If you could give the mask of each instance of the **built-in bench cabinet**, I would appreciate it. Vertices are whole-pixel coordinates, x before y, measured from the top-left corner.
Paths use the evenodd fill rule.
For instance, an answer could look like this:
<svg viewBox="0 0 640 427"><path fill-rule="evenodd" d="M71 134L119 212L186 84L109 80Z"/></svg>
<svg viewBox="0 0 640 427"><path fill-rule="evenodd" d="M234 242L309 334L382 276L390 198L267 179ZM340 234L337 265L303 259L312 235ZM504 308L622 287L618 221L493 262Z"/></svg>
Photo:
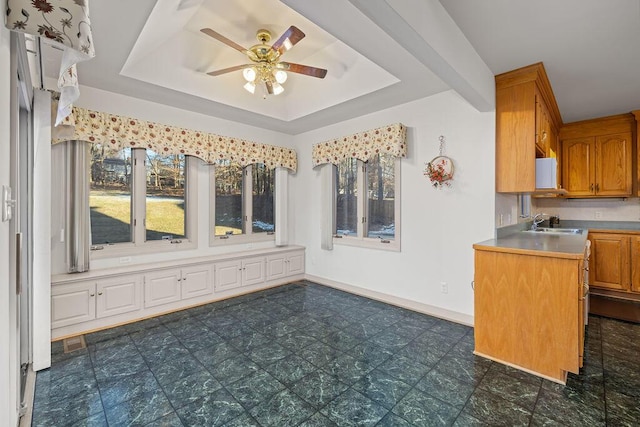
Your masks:
<svg viewBox="0 0 640 427"><path fill-rule="evenodd" d="M157 315L299 280L304 277L304 248L298 245L199 258L90 271L85 273L52 276L51 325L53 339L106 328Z"/></svg>

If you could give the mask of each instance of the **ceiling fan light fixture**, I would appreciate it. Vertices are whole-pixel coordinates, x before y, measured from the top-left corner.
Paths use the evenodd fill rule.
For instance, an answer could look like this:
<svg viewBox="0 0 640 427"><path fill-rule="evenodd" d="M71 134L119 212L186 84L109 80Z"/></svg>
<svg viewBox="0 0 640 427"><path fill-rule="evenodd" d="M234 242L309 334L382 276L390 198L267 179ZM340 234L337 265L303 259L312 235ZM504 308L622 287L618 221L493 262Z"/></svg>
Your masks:
<svg viewBox="0 0 640 427"><path fill-rule="evenodd" d="M248 67L243 69L243 76L247 82L252 82L255 80L256 76L256 70L252 67Z"/></svg>
<svg viewBox="0 0 640 427"><path fill-rule="evenodd" d="M254 94L255 93L256 85L253 81L249 81L242 87L245 87L243 88L252 94Z"/></svg>
<svg viewBox="0 0 640 427"><path fill-rule="evenodd" d="M285 83L288 77L287 73L285 71L281 70L277 70L276 72L275 70L274 76L277 83L281 84Z"/></svg>
<svg viewBox="0 0 640 427"><path fill-rule="evenodd" d="M273 85L273 93L274 95L278 95L284 92L284 88L281 84L276 81L277 82L273 82L272 87Z"/></svg>

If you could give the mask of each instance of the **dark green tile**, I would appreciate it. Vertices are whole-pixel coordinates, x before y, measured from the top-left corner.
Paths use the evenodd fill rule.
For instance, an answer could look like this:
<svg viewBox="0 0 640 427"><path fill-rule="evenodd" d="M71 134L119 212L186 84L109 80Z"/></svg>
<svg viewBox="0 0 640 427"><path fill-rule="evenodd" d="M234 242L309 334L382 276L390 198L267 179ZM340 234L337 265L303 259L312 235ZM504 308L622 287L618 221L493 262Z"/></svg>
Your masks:
<svg viewBox="0 0 640 427"><path fill-rule="evenodd" d="M353 389L388 409L390 409L398 403L411 388L408 384L393 377L379 370L374 370L363 377L353 385Z"/></svg>
<svg viewBox="0 0 640 427"><path fill-rule="evenodd" d="M170 384L163 385L163 389L174 408L180 408L202 397L219 390L222 386L207 370L201 370Z"/></svg>
<svg viewBox="0 0 640 427"><path fill-rule="evenodd" d="M388 413L387 409L353 389L349 389L330 402L320 412L327 417L336 423L342 426L374 426Z"/></svg>
<svg viewBox="0 0 640 427"><path fill-rule="evenodd" d="M462 409L470 396L474 390L474 385L446 375L436 370L432 370L425 375L416 385L417 388L433 397L435 397L456 407Z"/></svg>
<svg viewBox="0 0 640 427"><path fill-rule="evenodd" d="M533 411L541 385L534 384L527 382L523 382L511 376L495 371L490 370L483 378L479 384L478 387L504 399L516 404L530 411Z"/></svg>
<svg viewBox="0 0 640 427"><path fill-rule="evenodd" d="M296 354L318 367L323 366L343 356L345 353L342 352L326 344L318 342L296 352Z"/></svg>
<svg viewBox="0 0 640 427"><path fill-rule="evenodd" d="M410 423L402 418L391 412L389 412L375 427L413 427Z"/></svg>
<svg viewBox="0 0 640 427"><path fill-rule="evenodd" d="M349 355L345 354L337 358L322 366L321 369L339 378L343 382L350 385L354 383L367 373L373 370L375 366L354 358Z"/></svg>
<svg viewBox="0 0 640 427"><path fill-rule="evenodd" d="M102 402L105 408L110 408L132 399L140 398L141 396L161 392L160 386L151 372L147 370L125 377L119 377L101 382L99 386Z"/></svg>
<svg viewBox="0 0 640 427"><path fill-rule="evenodd" d="M316 370L316 366L296 355L292 355L279 360L267 366L265 369L281 382L288 385L298 381L308 374Z"/></svg>
<svg viewBox="0 0 640 427"><path fill-rule="evenodd" d="M105 410L107 419L110 427L123 426L144 426L173 412L173 408L164 394L160 391L156 391L148 394L142 395Z"/></svg>
<svg viewBox="0 0 640 427"><path fill-rule="evenodd" d="M253 417L258 421L261 426L268 427L283 427L296 426L313 415L316 411L307 403L287 389L285 389L263 402L252 408L250 412Z"/></svg>
<svg viewBox="0 0 640 427"><path fill-rule="evenodd" d="M460 410L450 405L424 393L414 388L393 408L392 412L412 424L418 426L432 426L451 425L459 414Z"/></svg>
<svg viewBox="0 0 640 427"><path fill-rule="evenodd" d="M392 357L378 367L379 370L388 374L404 382L413 386L431 369L430 367L417 362L414 360L399 355Z"/></svg>
<svg viewBox="0 0 640 427"><path fill-rule="evenodd" d="M337 427L338 425L317 411L315 414L298 426L301 427Z"/></svg>
<svg viewBox="0 0 640 427"><path fill-rule="evenodd" d="M448 355L442 358L434 367L434 369L448 376L456 378L465 382L476 384L482 379L491 365L492 362L482 358L475 358L470 360L466 358L455 357L455 355Z"/></svg>
<svg viewBox="0 0 640 427"><path fill-rule="evenodd" d="M320 408L324 406L330 401L346 390L348 386L340 381L337 377L320 370L311 373L299 381L290 386L292 391L316 408Z"/></svg>
<svg viewBox="0 0 640 427"><path fill-rule="evenodd" d="M196 358L189 354L166 361L167 363L154 364L150 365L150 368L157 380L162 386L174 383L179 380L204 369L203 365Z"/></svg>
<svg viewBox="0 0 640 427"><path fill-rule="evenodd" d="M226 388L245 409L249 409L263 401L268 399L275 394L286 387L266 371L257 371L233 383L226 386Z"/></svg>
<svg viewBox="0 0 640 427"><path fill-rule="evenodd" d="M536 405L535 412L546 417L563 423L567 426L591 426L604 425L605 421L605 415L604 411L595 407L585 404L578 398L570 394L564 395L552 392L543 388L539 394L538 401Z"/></svg>
<svg viewBox="0 0 640 427"><path fill-rule="evenodd" d="M197 400L181 408L176 410L182 422L186 427L217 426L221 426L244 414L244 408L224 389L220 389Z"/></svg>
<svg viewBox="0 0 640 427"><path fill-rule="evenodd" d="M640 403L637 397L632 396L612 391L607 391L606 397L607 417L607 424L614 426L638 426L640 423Z"/></svg>
<svg viewBox="0 0 640 427"><path fill-rule="evenodd" d="M214 366L209 368L209 370L214 376L219 381L224 385L230 384L255 372L259 371L260 367L246 357L241 355L238 355L227 359Z"/></svg>
<svg viewBox="0 0 640 427"><path fill-rule="evenodd" d="M465 414L491 425L528 426L531 419L531 412L524 408L501 398L493 394L481 389L477 389L471 396L463 410Z"/></svg>

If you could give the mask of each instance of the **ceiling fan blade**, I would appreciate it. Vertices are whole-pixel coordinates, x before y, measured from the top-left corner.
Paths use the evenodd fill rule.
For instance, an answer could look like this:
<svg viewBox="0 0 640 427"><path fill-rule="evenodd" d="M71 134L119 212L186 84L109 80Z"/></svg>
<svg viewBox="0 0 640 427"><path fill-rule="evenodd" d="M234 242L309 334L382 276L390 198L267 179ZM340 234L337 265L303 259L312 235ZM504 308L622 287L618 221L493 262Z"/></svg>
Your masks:
<svg viewBox="0 0 640 427"><path fill-rule="evenodd" d="M295 26L290 26L280 37L272 46L272 50L277 51L281 55L292 47L305 37L305 34Z"/></svg>
<svg viewBox="0 0 640 427"><path fill-rule="evenodd" d="M276 64L276 68L281 69L295 73L307 75L314 77L320 78L324 78L327 74L327 70L310 66L300 64L285 62L280 62Z"/></svg>
<svg viewBox="0 0 640 427"><path fill-rule="evenodd" d="M243 69L252 66L248 64L241 64L243 65L239 65L223 69L211 71L212 72L205 73L211 76L216 76L227 73Z"/></svg>
<svg viewBox="0 0 640 427"><path fill-rule="evenodd" d="M246 55L247 49L243 47L222 35L209 28L204 28L200 30L200 31L221 42L239 51Z"/></svg>
<svg viewBox="0 0 640 427"><path fill-rule="evenodd" d="M273 85L271 81L266 81L265 83L268 94L272 95L274 94L274 90Z"/></svg>

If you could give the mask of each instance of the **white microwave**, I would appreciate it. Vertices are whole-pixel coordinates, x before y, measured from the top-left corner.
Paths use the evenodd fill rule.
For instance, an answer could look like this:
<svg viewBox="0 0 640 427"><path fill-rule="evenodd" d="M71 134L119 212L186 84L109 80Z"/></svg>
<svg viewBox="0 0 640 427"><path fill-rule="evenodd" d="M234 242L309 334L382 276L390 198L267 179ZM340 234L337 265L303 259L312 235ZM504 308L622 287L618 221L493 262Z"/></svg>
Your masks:
<svg viewBox="0 0 640 427"><path fill-rule="evenodd" d="M557 158L536 158L536 189L557 189Z"/></svg>

